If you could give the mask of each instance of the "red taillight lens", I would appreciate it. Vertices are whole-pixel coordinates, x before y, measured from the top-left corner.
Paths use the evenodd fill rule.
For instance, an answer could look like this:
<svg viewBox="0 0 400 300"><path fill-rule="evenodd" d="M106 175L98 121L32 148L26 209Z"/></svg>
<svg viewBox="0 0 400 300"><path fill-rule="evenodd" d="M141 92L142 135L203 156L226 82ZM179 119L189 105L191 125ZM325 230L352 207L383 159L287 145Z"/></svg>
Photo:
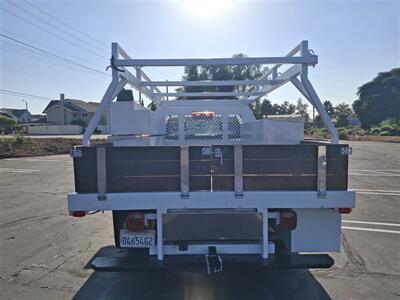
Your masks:
<svg viewBox="0 0 400 300"><path fill-rule="evenodd" d="M127 216L127 229L132 232L143 232L144 230L144 213L142 212L129 212Z"/></svg>
<svg viewBox="0 0 400 300"><path fill-rule="evenodd" d="M352 208L338 208L338 212L341 214L348 214L352 212Z"/></svg>
<svg viewBox="0 0 400 300"><path fill-rule="evenodd" d="M297 225L297 214L293 211L282 211L280 214L280 225L282 229L287 230L292 230L296 229Z"/></svg>
<svg viewBox="0 0 400 300"><path fill-rule="evenodd" d="M86 212L84 211L70 211L70 216L77 217L84 217L86 214Z"/></svg>

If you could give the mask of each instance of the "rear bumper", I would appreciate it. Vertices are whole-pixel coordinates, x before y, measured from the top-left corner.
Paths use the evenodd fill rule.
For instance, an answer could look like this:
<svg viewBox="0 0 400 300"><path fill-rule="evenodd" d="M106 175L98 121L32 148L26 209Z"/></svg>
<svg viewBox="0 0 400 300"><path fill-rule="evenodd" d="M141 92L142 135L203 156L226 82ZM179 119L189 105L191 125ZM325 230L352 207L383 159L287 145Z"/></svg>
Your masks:
<svg viewBox="0 0 400 300"><path fill-rule="evenodd" d="M92 261L91 265L94 270L104 272L153 271L168 270L186 272L207 272L207 263L204 255L192 255L190 256L166 256L161 262L155 257L134 258L128 257L97 257ZM334 264L334 260L327 254L297 254L295 255L270 255L268 259L263 259L258 255L221 255L223 266L223 272L231 272L255 270L280 269L299 269L322 268L329 268Z"/></svg>
<svg viewBox="0 0 400 300"><path fill-rule="evenodd" d="M283 209L287 208L296 211L298 218L298 226L286 239L287 247L291 253L308 252L333 252L340 251L340 227L341 217L336 208L355 208L355 193L351 191L328 191L324 197L319 197L317 191L248 191L239 196L232 192L221 192L193 192L183 195L177 192L125 193L109 193L99 199L97 194L85 194L69 193L68 198L68 207L69 211L132 210L156 210L157 235L157 244L151 254L156 255L159 261L179 253L173 251L163 242L168 226L164 227L164 219L168 219L169 215L177 210L204 209L251 209L262 215L262 237L257 249L251 248L242 249L238 252L233 247L223 254L249 254L260 253L259 259L267 259L271 253L269 245L268 221L271 213L271 209ZM189 251L190 256L200 254ZM206 240L204 244L213 244Z"/></svg>

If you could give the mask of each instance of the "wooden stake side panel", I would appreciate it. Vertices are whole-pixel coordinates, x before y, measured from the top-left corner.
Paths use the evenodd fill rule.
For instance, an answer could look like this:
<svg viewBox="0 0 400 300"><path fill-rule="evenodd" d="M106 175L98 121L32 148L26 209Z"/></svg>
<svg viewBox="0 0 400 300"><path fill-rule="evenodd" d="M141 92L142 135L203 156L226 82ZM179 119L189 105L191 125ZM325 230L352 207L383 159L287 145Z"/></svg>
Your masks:
<svg viewBox="0 0 400 300"><path fill-rule="evenodd" d="M243 191L249 191L270 190L303 191L317 190L318 145L304 144L300 145L243 145ZM116 147L108 146L106 152L107 192L159 192L180 191L180 147L176 146L156 147ZM204 155L203 146L189 146L189 191L234 191L234 146L216 145L211 147L211 154ZM92 147L81 147L82 157L74 157L75 190L79 193L97 193L96 146ZM348 172L348 157L341 154L341 148L348 145L327 145L327 190L347 190ZM222 152L222 157L215 156L217 152Z"/></svg>

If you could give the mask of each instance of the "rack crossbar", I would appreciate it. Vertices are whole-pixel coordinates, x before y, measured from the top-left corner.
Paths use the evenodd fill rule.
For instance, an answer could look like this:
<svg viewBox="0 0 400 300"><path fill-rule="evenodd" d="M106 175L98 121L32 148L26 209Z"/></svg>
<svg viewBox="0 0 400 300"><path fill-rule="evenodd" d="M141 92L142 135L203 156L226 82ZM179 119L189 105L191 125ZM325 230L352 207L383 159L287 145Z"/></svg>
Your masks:
<svg viewBox="0 0 400 300"><path fill-rule="evenodd" d="M115 66L127 66L150 67L184 66L201 66L224 65L247 65L270 64L299 64L314 65L318 63L318 57L315 55L307 55L309 56L297 57L256 57L234 58L222 58L200 59L122 59L118 59L114 61Z"/></svg>
<svg viewBox="0 0 400 300"><path fill-rule="evenodd" d="M265 94L264 92L179 92L175 93L158 93L155 95L165 97L163 96L174 97L206 97L204 98L213 97L242 97L257 96L261 96Z"/></svg>
<svg viewBox="0 0 400 300"><path fill-rule="evenodd" d="M196 87L203 86L211 87L218 86L232 86L247 85L251 85L260 86L270 84L277 84L281 83L281 80L216 80L212 81L206 80L204 81L141 81L140 84L142 86L192 86Z"/></svg>

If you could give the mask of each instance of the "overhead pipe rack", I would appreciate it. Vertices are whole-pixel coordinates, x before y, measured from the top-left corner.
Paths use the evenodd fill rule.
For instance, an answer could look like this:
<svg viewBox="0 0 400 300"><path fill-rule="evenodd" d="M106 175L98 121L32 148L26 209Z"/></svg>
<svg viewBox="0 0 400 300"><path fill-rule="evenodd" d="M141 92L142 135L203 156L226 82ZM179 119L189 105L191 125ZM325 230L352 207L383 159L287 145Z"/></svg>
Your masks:
<svg viewBox="0 0 400 300"><path fill-rule="evenodd" d="M195 97L209 99L225 97L239 97L238 101L245 101L250 104L258 100L269 93L290 81L308 101L316 108L331 136L331 143L338 144L338 133L312 85L308 78L308 67L318 64L318 57L308 47L308 41L302 41L285 56L281 57L251 57L229 58L216 58L206 59L202 58L190 59L132 59L122 48L118 43L112 43L110 65L112 69L112 80L108 87L96 112L89 123L83 138L83 145L90 145L90 139L100 119L103 112L124 87L128 84L139 92L140 98L143 94L157 106L163 101L167 101L167 97ZM267 65L273 65L269 68L265 68L263 75L259 79L237 80L220 80L210 81L206 80L192 81L152 81L148 75L144 72L143 68L148 67L205 66L238 65ZM163 92L158 88L170 86L214 87L219 86L247 86L246 91L224 92ZM281 73L277 71L284 65L291 66Z"/></svg>

